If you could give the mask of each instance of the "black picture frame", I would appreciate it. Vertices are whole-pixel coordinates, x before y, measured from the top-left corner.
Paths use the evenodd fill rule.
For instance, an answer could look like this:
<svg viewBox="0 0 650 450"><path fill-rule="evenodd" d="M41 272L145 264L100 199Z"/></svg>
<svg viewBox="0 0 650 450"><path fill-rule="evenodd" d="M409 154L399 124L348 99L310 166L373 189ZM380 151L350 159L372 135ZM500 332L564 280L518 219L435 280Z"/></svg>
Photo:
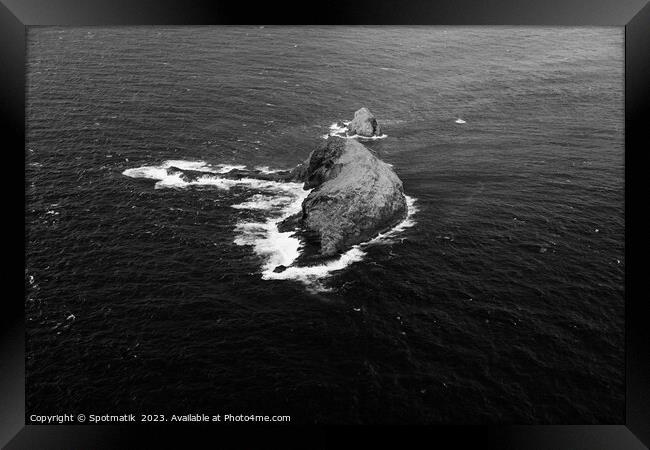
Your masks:
<svg viewBox="0 0 650 450"><path fill-rule="evenodd" d="M645 129L649 126L650 82L650 5L644 0L493 0L487 1L457 0L400 2L396 0L363 0L343 4L339 2L320 2L316 4L271 2L152 0L0 0L0 108L4 157L11 159L5 169L13 174L5 180L5 242L13 244L5 260L10 263L4 278L13 289L3 295L0 332L0 444L8 449L39 448L43 449L196 447L187 442L201 438L210 447L221 446L226 440L234 440L236 448L250 448L253 442L303 448L339 446L345 444L367 447L375 443L405 447L424 436L426 445L512 449L640 449L650 445L650 337L641 272L647 247L642 210L637 206L644 199L641 158L648 147ZM25 425L24 294L23 277L25 248L18 236L25 233L24 215L25 197L16 186L24 184L25 100L25 27L41 25L194 25L242 23L269 24L375 24L480 25L604 25L625 27L625 168L626 272L625 281L626 323L626 402L625 423L598 426L571 424L554 426L436 426L411 428L401 427L332 427L235 425L212 427L204 425L168 426L116 425Z"/></svg>

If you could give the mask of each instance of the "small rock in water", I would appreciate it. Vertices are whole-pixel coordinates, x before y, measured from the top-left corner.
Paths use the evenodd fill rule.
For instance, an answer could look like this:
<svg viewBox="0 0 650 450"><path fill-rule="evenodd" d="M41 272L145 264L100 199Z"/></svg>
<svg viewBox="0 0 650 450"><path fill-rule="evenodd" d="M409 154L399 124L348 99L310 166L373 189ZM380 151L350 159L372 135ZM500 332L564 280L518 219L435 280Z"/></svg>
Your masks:
<svg viewBox="0 0 650 450"><path fill-rule="evenodd" d="M381 128L374 116L367 108L363 107L356 111L353 119L348 125L348 133L352 135L358 134L357 135L369 137L374 136L381 136Z"/></svg>
<svg viewBox="0 0 650 450"><path fill-rule="evenodd" d="M287 267L283 265L278 265L273 271L273 272L278 273L280 273L286 270Z"/></svg>

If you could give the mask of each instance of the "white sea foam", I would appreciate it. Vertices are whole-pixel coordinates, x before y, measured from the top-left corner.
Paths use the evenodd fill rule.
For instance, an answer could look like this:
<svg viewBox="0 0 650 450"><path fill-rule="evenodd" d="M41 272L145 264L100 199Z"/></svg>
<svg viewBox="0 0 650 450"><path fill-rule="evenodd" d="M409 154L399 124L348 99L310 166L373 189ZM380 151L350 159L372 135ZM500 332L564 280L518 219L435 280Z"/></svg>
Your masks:
<svg viewBox="0 0 650 450"><path fill-rule="evenodd" d="M161 167L164 168L176 167L182 170L210 171L212 171L211 167L204 161L173 160L167 160L162 163Z"/></svg>
<svg viewBox="0 0 650 450"><path fill-rule="evenodd" d="M214 166L208 164L204 161L174 160L167 160L156 166L146 166L135 168L127 169L123 171L123 175L135 178L141 178L152 179L162 181L171 176L167 174L167 169L174 167L183 170L199 171L208 173L221 174L227 173L236 169L242 170L247 167L244 165L233 165L221 164ZM170 185L174 183L173 180L169 180Z"/></svg>
<svg viewBox="0 0 650 450"><path fill-rule="evenodd" d="M220 169L216 169L216 173L221 173L219 174L227 173L233 170L242 170L246 169L247 165L232 165L220 164L216 166Z"/></svg>
<svg viewBox="0 0 650 450"><path fill-rule="evenodd" d="M243 203L232 205L233 208L237 209L260 210L272 210L285 207L293 201L292 196L275 196L271 195L255 194Z"/></svg>
<svg viewBox="0 0 650 450"><path fill-rule="evenodd" d="M256 253L266 259L263 268L263 275L274 270L277 266L282 265L289 266L300 254L300 241L292 236L293 232L279 232L277 227L278 219L267 219L267 221L262 223L238 223L235 230L240 235L233 241L238 245L249 245L253 246Z"/></svg>
<svg viewBox="0 0 650 450"><path fill-rule="evenodd" d="M294 236L294 231L282 232L278 230L278 223L296 212L300 211L302 203L310 191L303 190L301 183L275 183L271 185L281 192L280 197L272 197L261 195L254 195L245 202L232 207L239 209L252 209L275 210L276 217L266 219L264 222L241 222L237 224L235 230L238 235L233 242L238 245L249 245L253 247L256 253L266 259L262 268L262 278L269 279L270 274L276 274L272 271L279 265L289 266L300 256L301 244L300 240Z"/></svg>
<svg viewBox="0 0 650 450"><path fill-rule="evenodd" d="M289 169L271 169L267 166L256 166L255 169L262 173L267 174L269 174L281 172L288 170Z"/></svg>
<svg viewBox="0 0 650 450"><path fill-rule="evenodd" d="M164 179L167 175L167 169L159 166L148 166L142 167L127 169L122 172L123 175L134 178L144 178L149 179L160 180Z"/></svg>
<svg viewBox="0 0 650 450"><path fill-rule="evenodd" d="M351 122L347 121L340 122L342 123L337 122L330 125L329 129L329 133L321 136L323 139L327 139L330 136L335 136L350 139L375 140L384 139L389 136L384 134L377 136L363 136L356 134L352 135L348 135L349 130L347 126Z"/></svg>
<svg viewBox="0 0 650 450"><path fill-rule="evenodd" d="M330 135L333 135L346 134L348 130L347 125L345 122L343 125L339 125L338 121L337 123L330 124L329 130L330 128Z"/></svg>
<svg viewBox="0 0 650 450"><path fill-rule="evenodd" d="M244 177L239 179L231 179L219 177L218 175L205 175L189 181L183 180L180 173L176 173L167 176L162 180L158 181L155 185L155 189L168 188L184 188L192 186L210 186L224 190L229 190L233 187L238 186L248 187L253 189L277 191L285 191L290 190L285 183L257 179Z"/></svg>
<svg viewBox="0 0 650 450"><path fill-rule="evenodd" d="M218 176L234 170L244 170L246 165L231 165L221 164L214 166L209 165L202 161L168 160L157 166L146 166L123 170L123 175L135 178L143 178L156 180L155 189L174 188L184 188L192 186L212 186L226 191L235 186L245 186L256 189L281 190L291 190L286 183L277 182L245 177L238 179L229 179ZM167 168L175 167L182 170L188 170L204 172L205 174L190 180L183 179L182 172L175 172L168 175Z"/></svg>
<svg viewBox="0 0 650 450"><path fill-rule="evenodd" d="M284 271L276 273L271 270L264 272L262 278L268 280L272 279L277 280L295 280L300 281L313 287L319 287L321 291L325 288L317 284L320 280L328 276L333 272L341 270L356 262L360 262L366 254L358 244L341 255L336 259L319 265L305 266L293 266L287 267Z"/></svg>

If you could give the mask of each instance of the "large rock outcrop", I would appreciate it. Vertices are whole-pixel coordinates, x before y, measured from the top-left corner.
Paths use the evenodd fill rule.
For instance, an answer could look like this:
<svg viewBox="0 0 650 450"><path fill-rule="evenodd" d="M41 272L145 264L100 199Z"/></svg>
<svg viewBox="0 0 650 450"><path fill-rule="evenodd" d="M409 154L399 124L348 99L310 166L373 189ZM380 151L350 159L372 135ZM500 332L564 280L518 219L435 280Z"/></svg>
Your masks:
<svg viewBox="0 0 650 450"><path fill-rule="evenodd" d="M366 108L364 107L356 111L353 119L347 126L348 130L348 134L353 135L365 136L368 137L381 135L381 128L373 114Z"/></svg>
<svg viewBox="0 0 650 450"><path fill-rule="evenodd" d="M279 227L284 230L298 228L302 229L306 235L319 241L321 255L328 256L347 250L350 246L366 241L391 228L404 219L407 213L407 207L401 180L397 176L390 165L382 161L370 150L355 140L331 136L318 148L311 153L307 161L298 168L294 174L299 173L304 183L304 189L313 189L303 203L302 212L285 220Z"/></svg>
<svg viewBox="0 0 650 450"><path fill-rule="evenodd" d="M280 232L295 231L303 237L306 247L301 257L301 265L313 259L332 256L347 250L352 246L371 239L395 226L407 216L407 208L402 183L390 165L380 160L375 153L356 140L337 136L330 136L316 150L312 151L306 161L290 170L267 173L259 170L235 169L218 176L232 179L251 178L280 182L304 182L304 189L312 189L302 205L302 211L283 220L278 226ZM355 113L355 119L348 125L349 133L367 136L380 135L381 131L374 116L364 107ZM178 173L188 182L203 176L212 176L213 172L186 170L175 167L167 168L168 174ZM287 268L279 265L275 271L282 271Z"/></svg>

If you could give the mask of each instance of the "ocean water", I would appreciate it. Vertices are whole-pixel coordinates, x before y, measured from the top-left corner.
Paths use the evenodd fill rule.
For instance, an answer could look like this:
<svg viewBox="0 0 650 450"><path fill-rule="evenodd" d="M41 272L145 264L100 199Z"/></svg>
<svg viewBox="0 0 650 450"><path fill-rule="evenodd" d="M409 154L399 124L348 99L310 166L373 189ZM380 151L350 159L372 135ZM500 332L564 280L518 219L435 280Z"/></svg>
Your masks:
<svg viewBox="0 0 650 450"><path fill-rule="evenodd" d="M623 28L442 27L245 27L29 27L28 35L26 181L26 367L27 413L290 414L294 423L623 423L624 415L624 253ZM376 114L385 136L361 141L394 167L409 198L409 218L392 231L319 266L276 273L271 270L300 254L299 241L275 228L277 221L297 208L307 192L297 184L225 179L219 175L233 168L269 171L293 168L329 134L344 135L346 121L363 105ZM166 171L168 166L206 172L190 183Z"/></svg>

